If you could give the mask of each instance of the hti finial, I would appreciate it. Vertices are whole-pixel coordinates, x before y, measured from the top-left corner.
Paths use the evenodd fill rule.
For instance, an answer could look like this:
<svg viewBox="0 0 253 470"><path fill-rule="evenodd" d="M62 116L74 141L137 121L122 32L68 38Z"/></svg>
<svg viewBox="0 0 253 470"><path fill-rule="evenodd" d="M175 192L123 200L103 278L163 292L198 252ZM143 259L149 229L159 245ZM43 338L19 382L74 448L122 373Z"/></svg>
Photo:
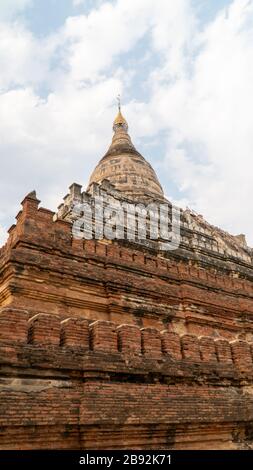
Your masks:
<svg viewBox="0 0 253 470"><path fill-rule="evenodd" d="M117 96L118 108L119 112L121 112L121 96L119 93Z"/></svg>
<svg viewBox="0 0 253 470"><path fill-rule="evenodd" d="M117 97L118 107L118 114L115 119L114 121L113 128L114 132L121 129L125 130L126 133L128 130L128 126L127 122L121 113L121 98L120 93Z"/></svg>

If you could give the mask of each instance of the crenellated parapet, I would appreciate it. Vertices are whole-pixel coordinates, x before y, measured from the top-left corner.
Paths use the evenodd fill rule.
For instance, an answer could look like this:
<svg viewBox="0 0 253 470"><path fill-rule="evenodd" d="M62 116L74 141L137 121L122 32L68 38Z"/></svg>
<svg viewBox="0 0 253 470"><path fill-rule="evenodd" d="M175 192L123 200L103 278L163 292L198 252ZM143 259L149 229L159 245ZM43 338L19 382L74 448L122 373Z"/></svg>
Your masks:
<svg viewBox="0 0 253 470"><path fill-rule="evenodd" d="M253 295L252 282L234 275L233 271L234 265L227 264L227 269L231 268L231 272L228 271L226 275L220 273L218 263L215 269L203 269L198 262L187 262L187 257L183 262L173 258L173 251L168 258L165 253L157 253L153 250L148 250L148 248L141 250L133 244L125 244L121 241L95 240L77 240L73 237L72 230L72 222L60 219L55 220L53 212L43 208L39 208L39 201L34 192L26 197L22 204L23 209L17 216L17 223L11 227L9 231L10 235L7 244L0 251L1 261L5 261L11 247L15 247L17 243L32 243L33 247L37 247L41 250L57 249L60 254L61 250L65 255L80 256L84 258L90 257L99 258L103 258L106 263L111 262L129 264L134 268L152 272L162 275L171 274L176 276L181 279L188 279L195 280L204 285L208 284L214 288L217 286L232 290L236 289L238 294L246 292Z"/></svg>
<svg viewBox="0 0 253 470"><path fill-rule="evenodd" d="M253 258L252 249L248 246L244 235L234 236L217 227L211 225L200 215L189 209L184 211L180 209L180 249L182 257L195 259L197 254L201 254L208 258L212 258L214 262L220 262L222 264L228 261L233 264L241 266L243 273L243 266L246 265L252 269L252 262ZM125 193L117 190L113 184L105 178L102 182L98 183L93 182L89 188L88 192L82 190L81 186L75 183L70 186L69 193L65 196L64 201L59 207L56 217L73 223L77 216L74 208L76 204L91 204L95 197L100 197L103 199L105 208L108 204L130 204L143 202L140 197L136 199L134 198L129 199ZM136 240L136 245L140 244L159 252L158 242L148 238L145 242ZM169 219L171 219L171 203L165 199L163 202L168 204L170 214ZM137 227L135 215L132 221L133 226ZM161 203L157 198L152 202Z"/></svg>
<svg viewBox="0 0 253 470"><path fill-rule="evenodd" d="M227 264L227 270L231 269L230 275L226 275L219 273L219 263L217 258L216 270L201 268L196 258L195 262L187 262L187 256L183 262L173 258L173 252L169 252L169 256L166 256L166 252L160 254L154 250L149 250L147 245L142 251L137 245L129 243L125 244L121 241L95 240L77 240L73 237L71 221L54 218L54 213L44 208L39 208L39 202L34 191L28 195L22 203L22 210L17 216L17 223L11 227L9 231L10 235L7 244L0 251L1 259L6 253L8 248L12 247L18 242L33 243L34 246L38 245L42 249L47 249L58 248L59 252L62 250L66 254L84 256L97 256L117 261L119 260L130 263L137 268L141 266L150 271L154 270L158 273L164 273L167 271L177 274L182 278L187 277L198 279L202 283L210 283L214 288L217 283L229 288L237 287L241 284L241 291L253 292L251 283L234 275L235 264ZM176 257L180 256L180 252L178 252Z"/></svg>
<svg viewBox="0 0 253 470"><path fill-rule="evenodd" d="M118 325L113 322L103 320L94 322L86 319L71 318L61 321L60 316L41 313L31 316L25 311L6 308L0 312L0 348L9 345L13 348L17 347L26 352L25 356L29 361L29 354L33 357L34 351L43 350L49 358L53 350L54 361L57 356L57 367L64 368L67 359L76 351L79 358L85 358L85 367L89 367L89 358L94 367L92 356L103 358L103 367L106 371L106 360L110 363L109 370L114 362L120 371L119 363L131 363L132 372L141 366L147 364L150 369L159 370L161 374L172 366L174 371L178 368L185 367L191 367L191 364L198 365L201 373L201 365L208 365L212 373L217 368L218 373L222 376L223 366L227 375L227 370L236 377L241 375L253 378L253 345L244 341L227 341L223 339L214 339L210 337L199 337L189 334L181 335L169 330L159 330L151 327L143 328L126 324ZM101 363L97 359L97 369L101 369ZM54 368L54 363L49 366Z"/></svg>

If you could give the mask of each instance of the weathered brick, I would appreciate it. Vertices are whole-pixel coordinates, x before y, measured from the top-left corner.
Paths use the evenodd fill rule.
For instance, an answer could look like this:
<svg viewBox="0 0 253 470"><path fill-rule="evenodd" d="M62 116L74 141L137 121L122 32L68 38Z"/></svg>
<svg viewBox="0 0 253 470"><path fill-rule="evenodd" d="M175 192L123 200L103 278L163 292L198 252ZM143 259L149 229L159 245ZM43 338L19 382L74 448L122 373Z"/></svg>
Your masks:
<svg viewBox="0 0 253 470"><path fill-rule="evenodd" d="M59 317L47 314L41 313L36 315L29 320L29 334L28 332L29 343L34 344L43 344L54 345L58 346L60 343L60 321Z"/></svg>
<svg viewBox="0 0 253 470"><path fill-rule="evenodd" d="M132 325L122 325L117 328L118 339L119 351L123 353L136 354L141 354L141 333L140 329L136 326Z"/></svg>
<svg viewBox="0 0 253 470"><path fill-rule="evenodd" d="M61 346L77 347L81 347L85 349L89 349L89 325L87 320L70 318L65 320L61 324Z"/></svg>
<svg viewBox="0 0 253 470"><path fill-rule="evenodd" d="M217 356L214 339L212 338L207 337L203 337L199 339L199 343L200 349L201 359L205 362L217 362Z"/></svg>
<svg viewBox="0 0 253 470"><path fill-rule="evenodd" d="M90 325L91 342L92 348L95 351L114 352L118 352L118 344L117 339L116 326L113 322L105 321L96 321Z"/></svg>
<svg viewBox="0 0 253 470"><path fill-rule="evenodd" d="M201 360L200 353L200 347L199 342L197 337L190 335L185 335L181 337L182 350L183 358L192 360L199 361Z"/></svg>
<svg viewBox="0 0 253 470"><path fill-rule="evenodd" d="M215 344L218 361L225 364L231 364L233 363L231 347L230 343L228 341L220 339L216 339L218 340L215 340Z"/></svg>
<svg viewBox="0 0 253 470"><path fill-rule="evenodd" d="M181 360L182 358L181 345L180 336L176 333L165 330L161 332L162 344L162 351L172 359L177 360Z"/></svg>
<svg viewBox="0 0 253 470"><path fill-rule="evenodd" d="M9 308L4 308L0 313L0 341L22 342L25 343L28 341L28 322L29 316L28 312L21 310Z"/></svg>
<svg viewBox="0 0 253 470"><path fill-rule="evenodd" d="M246 342L242 341L235 341L231 343L233 361L235 365L235 366L240 372L244 372L246 373L251 372L252 374L253 370L253 365L251 351L250 345Z"/></svg>
<svg viewBox="0 0 253 470"><path fill-rule="evenodd" d="M149 357L159 357L162 355L161 336L159 331L153 328L143 328L142 330L141 328L142 340L142 353Z"/></svg>

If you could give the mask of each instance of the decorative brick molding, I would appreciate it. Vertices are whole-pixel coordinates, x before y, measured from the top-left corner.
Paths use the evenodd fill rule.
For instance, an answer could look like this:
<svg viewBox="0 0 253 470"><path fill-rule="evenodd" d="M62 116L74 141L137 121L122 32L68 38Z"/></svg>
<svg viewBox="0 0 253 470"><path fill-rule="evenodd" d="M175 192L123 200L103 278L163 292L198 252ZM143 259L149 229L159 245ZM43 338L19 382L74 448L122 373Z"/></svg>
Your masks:
<svg viewBox="0 0 253 470"><path fill-rule="evenodd" d="M154 328L141 328L131 325L118 325L112 322L99 320L94 322L82 319L70 318L61 322L60 316L38 313L30 318L26 311L4 308L0 313L0 344L11 343L14 347L16 343L30 346L53 347L67 354L68 348L97 353L97 352L112 356L116 354L125 356L137 356L147 361L151 359L171 363L184 362L201 363L212 363L212 368L216 364L233 365L234 369L242 373L252 375L253 360L252 351L253 345L241 340L229 342L224 340L207 337L198 337L191 335L180 335L166 330L160 331Z"/></svg>

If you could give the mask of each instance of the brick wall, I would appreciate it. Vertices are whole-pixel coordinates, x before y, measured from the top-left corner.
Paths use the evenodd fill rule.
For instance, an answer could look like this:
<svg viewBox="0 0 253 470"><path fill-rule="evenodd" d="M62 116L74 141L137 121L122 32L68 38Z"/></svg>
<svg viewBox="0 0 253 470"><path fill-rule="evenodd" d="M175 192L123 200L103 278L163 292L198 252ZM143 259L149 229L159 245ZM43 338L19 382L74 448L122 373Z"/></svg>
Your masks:
<svg viewBox="0 0 253 470"><path fill-rule="evenodd" d="M117 325L112 322L83 320L72 318L62 321L55 315L37 314L29 318L26 311L4 308L0 313L0 361L2 376L0 383L0 448L87 448L91 446L97 448L187 448L197 448L203 440L201 428L205 427L207 441L201 444L201 448L243 448L246 444L246 438L238 441L235 437L240 422L241 435L245 435L253 419L253 400L252 395L253 367L252 346L244 341L231 342L187 335L180 336L166 330L162 331L152 328L140 328L130 325ZM217 444L217 433L221 433L228 429L224 442ZM131 440L134 434L136 441Z"/></svg>
<svg viewBox="0 0 253 470"><path fill-rule="evenodd" d="M39 202L33 193L23 201L23 210L17 215L17 224L10 229L8 242L0 251L0 449L15 448L21 449L46 448L80 449L85 448L134 448L138 449L191 448L248 448L252 446L252 416L253 378L252 352L253 336L253 291L250 269L244 279L234 277L235 266L225 272L214 259L205 265L201 257L191 262L180 252L167 258L151 250L141 249L123 243L73 240L69 223L59 220L53 223L53 212L38 208Z"/></svg>

